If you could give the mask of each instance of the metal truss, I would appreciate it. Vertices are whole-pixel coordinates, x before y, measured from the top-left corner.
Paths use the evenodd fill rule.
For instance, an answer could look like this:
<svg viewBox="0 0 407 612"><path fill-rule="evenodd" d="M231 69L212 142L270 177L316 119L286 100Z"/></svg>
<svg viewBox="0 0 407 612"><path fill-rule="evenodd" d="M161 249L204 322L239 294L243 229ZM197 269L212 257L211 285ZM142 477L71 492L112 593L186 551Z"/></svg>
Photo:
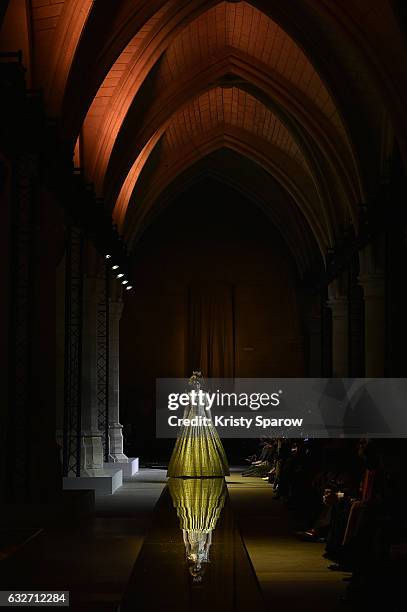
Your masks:
<svg viewBox="0 0 407 612"><path fill-rule="evenodd" d="M64 402L63 460L63 475L80 477L81 473L81 417L82 395L82 339L83 317L83 275L84 259L83 255L84 245L83 234L79 228L68 225L67 233L65 284L65 359Z"/></svg>
<svg viewBox="0 0 407 612"><path fill-rule="evenodd" d="M104 459L107 463L109 455L109 310L110 288L110 270L106 262L103 264L99 277L98 289L99 288L97 311L97 401L98 409L98 427L102 434Z"/></svg>

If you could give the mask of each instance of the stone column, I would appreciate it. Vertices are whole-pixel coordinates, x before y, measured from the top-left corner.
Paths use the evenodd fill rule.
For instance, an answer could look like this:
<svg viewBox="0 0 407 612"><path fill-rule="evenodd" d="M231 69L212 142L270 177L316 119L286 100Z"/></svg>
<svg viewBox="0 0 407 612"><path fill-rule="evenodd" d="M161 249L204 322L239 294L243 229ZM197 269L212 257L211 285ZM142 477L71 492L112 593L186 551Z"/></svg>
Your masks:
<svg viewBox="0 0 407 612"><path fill-rule="evenodd" d="M321 329L321 317L311 316L307 319L308 341L308 375L312 377L320 377L322 374L322 370Z"/></svg>
<svg viewBox="0 0 407 612"><path fill-rule="evenodd" d="M332 371L333 377L344 378L349 375L349 307L347 294L339 279L337 279L330 284L328 289L329 293L328 305L332 313Z"/></svg>
<svg viewBox="0 0 407 612"><path fill-rule="evenodd" d="M364 274L360 275L359 280L363 288L365 308L365 377L383 377L385 372L385 281L383 272L376 272L369 274Z"/></svg>
<svg viewBox="0 0 407 612"><path fill-rule="evenodd" d="M128 463L128 458L123 452L123 436L122 431L123 427L120 423L119 416L119 327L123 306L122 300L111 301L109 307L109 318L110 322L109 331L109 462Z"/></svg>
<svg viewBox="0 0 407 612"><path fill-rule="evenodd" d="M309 293L304 295L304 318L307 334L308 343L307 360L307 375L311 377L318 377L322 376L322 336L321 313L321 299L319 294L315 295Z"/></svg>
<svg viewBox="0 0 407 612"><path fill-rule="evenodd" d="M95 476L103 469L103 450L102 435L98 428L97 374L97 321L98 279L93 277L85 277L83 289L83 340L82 363L82 475Z"/></svg>
<svg viewBox="0 0 407 612"><path fill-rule="evenodd" d="M350 303L349 314L350 319L349 322L350 329L349 342L350 343L349 350L349 375L352 377L364 377L365 373L365 364L364 359L365 355L364 340L364 306L363 289L359 282L359 260L358 255L352 260L349 278L350 283L349 290L349 299Z"/></svg>
<svg viewBox="0 0 407 612"><path fill-rule="evenodd" d="M385 373L385 329L386 325L385 304L385 277L383 269L383 241L379 240L377 244L373 245L368 245L360 254L360 268L359 281L363 289L364 296L365 342L365 377L383 377Z"/></svg>

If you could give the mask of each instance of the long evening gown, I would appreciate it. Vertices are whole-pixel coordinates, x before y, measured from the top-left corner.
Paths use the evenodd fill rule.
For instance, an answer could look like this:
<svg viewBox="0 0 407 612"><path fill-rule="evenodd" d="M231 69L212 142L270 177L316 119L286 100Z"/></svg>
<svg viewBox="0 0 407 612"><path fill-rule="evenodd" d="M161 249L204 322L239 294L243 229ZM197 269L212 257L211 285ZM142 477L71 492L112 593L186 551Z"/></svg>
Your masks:
<svg viewBox="0 0 407 612"><path fill-rule="evenodd" d="M190 573L196 578L202 574L202 565L210 562L209 554L212 541L212 536L226 500L227 492L224 478L204 478L192 479L170 478L168 484L174 507L176 508L180 527L182 531L187 561L193 564L190 568Z"/></svg>
<svg viewBox="0 0 407 612"><path fill-rule="evenodd" d="M223 477L229 474L229 470L225 452L218 434L212 422L208 425L183 426L176 442L168 468L167 477L190 477L194 478L209 477ZM189 404L185 409L184 418L191 419L196 416L207 417L211 418L210 410L206 410L206 401L197 402L193 404L191 400Z"/></svg>

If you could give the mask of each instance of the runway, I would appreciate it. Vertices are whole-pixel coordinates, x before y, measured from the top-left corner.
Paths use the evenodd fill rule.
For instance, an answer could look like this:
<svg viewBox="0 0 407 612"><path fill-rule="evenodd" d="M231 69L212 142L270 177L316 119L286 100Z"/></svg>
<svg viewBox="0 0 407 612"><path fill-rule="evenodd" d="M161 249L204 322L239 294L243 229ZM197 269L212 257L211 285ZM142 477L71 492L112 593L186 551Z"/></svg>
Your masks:
<svg viewBox="0 0 407 612"><path fill-rule="evenodd" d="M159 612L166 610L176 610L180 612L217 612L247 612L254 610L261 612L265 609L258 581L235 521L229 497L227 497L214 530L210 550L210 561L204 564L204 572L199 581L195 581L189 570L190 565L186 559L186 550L173 501L168 486L163 492L155 509L152 525L141 550L133 570L125 596L120 606L120 612L140 611Z"/></svg>
<svg viewBox="0 0 407 612"><path fill-rule="evenodd" d="M338 599L345 590L341 572L330 572L327 568L328 562L322 558L323 545L300 542L293 535L295 526L284 504L273 499L272 487L258 478L242 478L239 469L226 478L229 496L216 523L206 569L201 584L192 584L188 572L185 547L177 513L166 487L165 470L143 469L113 495L98 498L94 515L85 520L46 527L0 565L2 588L28 589L69 590L71 594L71 610L78 612L104 612L156 610L207 612L252 610L261 611L263 597L267 609L276 608L297 612L322 612L345 609ZM27 515L25 528L42 528Z"/></svg>

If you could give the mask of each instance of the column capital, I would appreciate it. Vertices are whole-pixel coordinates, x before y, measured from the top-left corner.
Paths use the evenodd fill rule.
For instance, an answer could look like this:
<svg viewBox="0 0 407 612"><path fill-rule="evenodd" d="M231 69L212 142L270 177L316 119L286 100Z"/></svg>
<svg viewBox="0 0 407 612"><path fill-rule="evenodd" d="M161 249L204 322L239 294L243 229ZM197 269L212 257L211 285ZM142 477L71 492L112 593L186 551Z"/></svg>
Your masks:
<svg viewBox="0 0 407 612"><path fill-rule="evenodd" d="M327 302L327 306L331 309L333 318L342 318L348 316L348 298L341 296L339 297L331 297Z"/></svg>
<svg viewBox="0 0 407 612"><path fill-rule="evenodd" d="M385 244L384 235L376 237L374 241L365 246L359 253L359 262L360 276L362 277L379 274L383 274L385 262Z"/></svg>
<svg viewBox="0 0 407 612"><path fill-rule="evenodd" d="M347 279L339 278L334 280L329 284L328 289L328 299L326 303L331 310L334 317L342 317L347 316L348 310L348 294Z"/></svg>
<svg viewBox="0 0 407 612"><path fill-rule="evenodd" d="M385 279L384 272L380 271L373 271L375 272L366 273L359 275L358 280L363 289L365 299L384 299L385 291Z"/></svg>

